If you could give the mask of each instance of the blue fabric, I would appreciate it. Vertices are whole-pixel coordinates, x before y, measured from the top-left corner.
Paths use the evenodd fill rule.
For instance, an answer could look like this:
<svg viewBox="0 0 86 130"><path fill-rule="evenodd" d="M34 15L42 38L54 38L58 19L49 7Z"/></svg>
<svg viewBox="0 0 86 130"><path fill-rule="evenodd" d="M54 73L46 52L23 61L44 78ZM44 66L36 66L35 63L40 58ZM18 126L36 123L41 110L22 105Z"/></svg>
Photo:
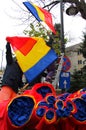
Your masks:
<svg viewBox="0 0 86 130"><path fill-rule="evenodd" d="M74 109L72 103L70 102L65 103L67 104L67 109L68 107L69 111L72 111Z"/></svg>
<svg viewBox="0 0 86 130"><path fill-rule="evenodd" d="M54 112L52 110L48 110L46 113L46 117L48 120L52 120L54 117Z"/></svg>
<svg viewBox="0 0 86 130"><path fill-rule="evenodd" d="M23 2L23 3L26 7L33 15L34 17L35 15L35 17L39 22L42 21L38 15L38 13L35 7L28 1L29 2Z"/></svg>
<svg viewBox="0 0 86 130"><path fill-rule="evenodd" d="M46 95L49 93L52 93L51 89L47 86L42 86L36 90L40 95L42 95L43 98L47 96Z"/></svg>
<svg viewBox="0 0 86 130"><path fill-rule="evenodd" d="M60 101L62 100L58 101L56 105L57 105L56 113L57 117L68 117L69 116L71 111L69 106L71 105L69 103L67 107L64 107L64 105L62 101ZM71 109L72 109L72 108L71 107Z"/></svg>
<svg viewBox="0 0 86 130"><path fill-rule="evenodd" d="M58 108L59 109L63 109L63 103L60 99L56 104Z"/></svg>
<svg viewBox="0 0 86 130"><path fill-rule="evenodd" d="M48 103L48 108L54 108L54 104L50 103Z"/></svg>
<svg viewBox="0 0 86 130"><path fill-rule="evenodd" d="M59 118L64 117L68 117L70 114L70 110L69 110L66 108L62 109L57 109L56 112L57 117L61 117Z"/></svg>
<svg viewBox="0 0 86 130"><path fill-rule="evenodd" d="M57 117L63 117L63 113L64 113L63 109L57 109L56 112Z"/></svg>
<svg viewBox="0 0 86 130"><path fill-rule="evenodd" d="M45 101L40 101L38 105L39 106L46 106L48 108L54 108L54 104L50 103L48 103Z"/></svg>
<svg viewBox="0 0 86 130"><path fill-rule="evenodd" d="M30 84L36 77L37 79L37 75L38 77L47 67L57 59L57 56L55 52L53 52L55 51L51 49L42 59L41 58L39 62L36 63L38 64L36 64L30 69L25 72L24 73L26 77L26 78Z"/></svg>
<svg viewBox="0 0 86 130"><path fill-rule="evenodd" d="M65 93L57 97L60 99L64 101L66 100L66 98L71 94L69 93Z"/></svg>
<svg viewBox="0 0 86 130"><path fill-rule="evenodd" d="M84 94L80 97L86 102L86 94Z"/></svg>
<svg viewBox="0 0 86 130"><path fill-rule="evenodd" d="M45 108L38 108L36 111L36 115L40 117L43 117L45 112Z"/></svg>
<svg viewBox="0 0 86 130"><path fill-rule="evenodd" d="M73 117L80 121L85 121L86 119L86 102L83 100L79 98L77 99L75 99L74 102L75 103L77 108L77 111L74 115L73 113Z"/></svg>
<svg viewBox="0 0 86 130"><path fill-rule="evenodd" d="M56 100L57 99L53 96L48 96L47 99L48 102L52 104L54 104Z"/></svg>
<svg viewBox="0 0 86 130"><path fill-rule="evenodd" d="M20 96L22 97L15 98L9 106L8 109L8 116L11 121L13 125L18 126L22 126L29 120L30 116L32 113L34 106L34 102L32 98L30 97L24 96Z"/></svg>
<svg viewBox="0 0 86 130"><path fill-rule="evenodd" d="M63 117L69 117L70 116L70 112L71 112L68 108L64 108L63 111Z"/></svg>
<svg viewBox="0 0 86 130"><path fill-rule="evenodd" d="M39 106L44 106L48 107L48 103L45 101L40 101L38 105Z"/></svg>
<svg viewBox="0 0 86 130"><path fill-rule="evenodd" d="M86 91L86 87L82 89L81 88L80 92L85 92Z"/></svg>

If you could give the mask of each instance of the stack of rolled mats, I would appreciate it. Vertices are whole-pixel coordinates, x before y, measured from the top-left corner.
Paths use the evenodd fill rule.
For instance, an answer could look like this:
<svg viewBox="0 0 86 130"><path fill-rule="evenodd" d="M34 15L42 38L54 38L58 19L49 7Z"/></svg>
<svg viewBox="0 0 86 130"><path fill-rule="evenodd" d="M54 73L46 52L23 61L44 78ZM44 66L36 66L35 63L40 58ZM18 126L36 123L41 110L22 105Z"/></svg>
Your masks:
<svg viewBox="0 0 86 130"><path fill-rule="evenodd" d="M2 116L1 114L0 121L1 119L4 123L3 125L7 126L6 127L6 130L49 130L86 130L86 88L80 90L74 93L65 93L57 95L57 94L52 84L46 83L37 83L31 88L33 89L25 90L23 93L23 94L15 96L13 99L5 104L3 102L3 106L1 106ZM4 113L4 119L3 116L3 111ZM2 126L2 130L4 130L3 128Z"/></svg>

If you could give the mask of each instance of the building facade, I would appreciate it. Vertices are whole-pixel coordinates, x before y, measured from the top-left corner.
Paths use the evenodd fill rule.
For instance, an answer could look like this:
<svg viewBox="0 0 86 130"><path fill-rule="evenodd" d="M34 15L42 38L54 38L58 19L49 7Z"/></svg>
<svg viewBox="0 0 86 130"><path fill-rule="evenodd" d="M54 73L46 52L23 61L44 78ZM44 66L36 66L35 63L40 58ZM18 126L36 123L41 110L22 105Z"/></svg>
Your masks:
<svg viewBox="0 0 86 130"><path fill-rule="evenodd" d="M69 60L70 58L71 63L71 67L69 71L72 73L73 73L75 69L78 70L80 70L85 64L85 59L79 49L80 49L80 45L82 44L77 44L66 48L65 51L65 55L68 56Z"/></svg>

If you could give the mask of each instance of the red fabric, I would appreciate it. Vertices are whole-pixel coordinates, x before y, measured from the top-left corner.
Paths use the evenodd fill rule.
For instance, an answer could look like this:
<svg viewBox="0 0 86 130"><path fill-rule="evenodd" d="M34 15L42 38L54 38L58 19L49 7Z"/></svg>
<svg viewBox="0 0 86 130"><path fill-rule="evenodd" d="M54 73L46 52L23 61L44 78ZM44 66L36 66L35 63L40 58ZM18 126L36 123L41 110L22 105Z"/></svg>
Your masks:
<svg viewBox="0 0 86 130"><path fill-rule="evenodd" d="M41 95L36 92L37 91L30 89L32 90L27 90L22 94L25 95L29 95L33 96L36 103L37 103L43 99Z"/></svg>
<svg viewBox="0 0 86 130"><path fill-rule="evenodd" d="M9 87L8 86L4 86L1 88L0 95L0 130L23 130L23 128L15 128L10 121L8 116L7 109L8 105L12 99L12 98L16 97L16 93Z"/></svg>
<svg viewBox="0 0 86 130"><path fill-rule="evenodd" d="M31 118L28 123L27 126L28 130L31 129L29 130L35 129L36 125L38 124L41 119L41 117L38 117L36 114L36 108L35 108L31 116Z"/></svg>
<svg viewBox="0 0 86 130"><path fill-rule="evenodd" d="M36 130L56 130L53 124L49 124L45 121L44 116L37 125L36 128Z"/></svg>
<svg viewBox="0 0 86 130"><path fill-rule="evenodd" d="M48 83L39 83L35 84L32 88L32 91L35 91L33 90L37 91L37 89L42 87L43 86L47 86L51 89L51 93L46 93L49 94L51 94L52 92L52 94L56 96L56 92L54 86L52 84Z"/></svg>
<svg viewBox="0 0 86 130"><path fill-rule="evenodd" d="M47 24L54 34L56 34L56 30L54 28L53 24L52 17L50 13L51 12L49 12L46 10L42 8L38 7L42 12L44 15L44 22Z"/></svg>
<svg viewBox="0 0 86 130"><path fill-rule="evenodd" d="M40 124L39 123L42 119L42 117L39 117L36 113L36 111L40 108L44 108L46 112L47 109L49 109L45 106L38 106L38 104L36 104L33 112L29 121L27 125L27 128L31 130L36 129L34 128L38 125L36 124Z"/></svg>
<svg viewBox="0 0 86 130"><path fill-rule="evenodd" d="M75 130L75 125L71 122L70 122L69 118L62 118L58 119L54 125L55 129L56 130Z"/></svg>
<svg viewBox="0 0 86 130"><path fill-rule="evenodd" d="M70 119L71 121L72 122L76 125L84 125L85 127L86 123L86 120L82 121L80 121L76 119L75 119L72 115Z"/></svg>
<svg viewBox="0 0 86 130"><path fill-rule="evenodd" d="M55 113L54 114L54 115L53 119L50 120L46 118L46 112L47 114L48 110L52 110L50 111L55 112L53 109L48 109L47 107L45 114L44 115L38 124L37 123L36 129L39 130L49 130L47 129L51 130L55 130L55 126L54 125L56 121L56 117Z"/></svg>
<svg viewBox="0 0 86 130"><path fill-rule="evenodd" d="M59 125L60 129L61 130L75 130L75 125L74 124L70 122L69 118L64 118L62 119L61 119L58 125Z"/></svg>
<svg viewBox="0 0 86 130"><path fill-rule="evenodd" d="M22 94L27 95L32 95L34 98L36 102L37 103L43 99L44 99L41 94L37 92L37 88L38 89L44 86L48 86L51 90L51 93L47 93L46 96L50 94L54 95L55 96L56 96L56 92L53 86L51 85L53 84L45 83L39 83L35 84L32 88L33 89L27 90Z"/></svg>
<svg viewBox="0 0 86 130"><path fill-rule="evenodd" d="M1 89L0 94L0 129L3 130L9 130L10 125L11 125L9 121L8 122L7 108L8 105L12 98L16 96L16 94L11 88L7 86L3 86ZM13 130L13 129L12 128L12 130Z"/></svg>
<svg viewBox="0 0 86 130"><path fill-rule="evenodd" d="M13 89L8 86L3 86L0 91L0 102L4 101L5 100L9 100L10 98L10 100L17 95L16 94L13 90L11 90Z"/></svg>
<svg viewBox="0 0 86 130"><path fill-rule="evenodd" d="M86 125L79 125L77 126L76 126L75 130L86 130Z"/></svg>
<svg viewBox="0 0 86 130"><path fill-rule="evenodd" d="M4 101L0 102L0 129L3 130L8 130L8 125L10 124L7 124L7 116L6 109L9 102L9 100Z"/></svg>
<svg viewBox="0 0 86 130"><path fill-rule="evenodd" d="M29 121L24 125L26 126L17 127L13 126L8 116L7 110L8 106L13 99L13 98L17 97L16 93L10 88L7 86L2 87L1 91L0 92L0 130L26 130L24 129L30 130L28 129L33 130L49 130L47 129L52 130L86 130L86 121L81 122L76 120L72 115L72 113L70 117L64 118L63 117L58 119L55 114L55 116L53 117L56 117L51 120L46 119L46 112L51 109L52 110L56 113L54 110L56 109L52 109L45 106L38 106L38 105L41 101L45 101L47 100L47 96L51 95L55 95L54 90L55 89L51 89L52 91L52 92L50 95L49 92L43 100L43 96L42 98L41 94L37 93L37 91L36 90L41 87L42 84L38 83L40 84L36 84L34 88L30 90L26 90L23 94L24 95L30 95L32 96L34 101L35 101L35 104L34 111L33 111ZM40 107L45 107L45 112L43 116L44 117L38 117L36 114L36 110ZM71 94L71 97L70 95L68 99L67 97L67 101L70 100L72 102L73 99L76 98L81 98L80 96L80 92L76 92L76 93ZM52 88L52 87L53 86L49 87Z"/></svg>
<svg viewBox="0 0 86 130"><path fill-rule="evenodd" d="M6 37L6 39L12 46L14 50L14 51L19 50L25 55L29 54L28 53L36 43L38 41L30 37L21 37L15 36L13 37ZM29 43L30 43L30 44L29 45Z"/></svg>
<svg viewBox="0 0 86 130"><path fill-rule="evenodd" d="M9 105L10 100L5 100L7 101L3 100L5 101L0 102L0 130L23 130L23 128L17 128L13 127L13 126L8 117L7 109L8 103Z"/></svg>

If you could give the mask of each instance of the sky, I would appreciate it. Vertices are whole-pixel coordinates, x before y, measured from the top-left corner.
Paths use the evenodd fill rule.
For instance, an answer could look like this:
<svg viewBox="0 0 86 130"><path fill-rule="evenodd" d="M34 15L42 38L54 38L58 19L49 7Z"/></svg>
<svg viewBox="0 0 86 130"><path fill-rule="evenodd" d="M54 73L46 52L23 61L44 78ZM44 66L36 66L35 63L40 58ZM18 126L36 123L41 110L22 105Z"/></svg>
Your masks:
<svg viewBox="0 0 86 130"><path fill-rule="evenodd" d="M3 0L0 5L0 18L1 16L0 21L0 31L1 29L0 34L1 34L0 37L1 44L0 45L0 49L3 49L4 45L4 42L6 42L5 37L6 39L6 36L20 35L18 34L22 35L21 34L25 28L25 26L21 25L19 26L18 18L17 20L16 17L19 18L15 15L17 15L17 9L15 8L18 8L17 5L12 2L12 0Z"/></svg>
<svg viewBox="0 0 86 130"><path fill-rule="evenodd" d="M15 36L20 35L20 36L24 35L23 32L23 31L26 27L28 25L22 24L21 23L19 19L18 21L18 16L20 19L21 15L21 12L19 12L18 7L15 3L12 2L12 0L2 0L2 1L0 5L0 55L3 55L4 55L5 51L6 40L5 40L7 36ZM85 26L86 28L86 21L80 17L76 16L77 17L72 17L65 14L64 13L63 19L64 17L64 32L67 36L68 40L70 36L71 39L73 40L69 42L68 41L67 46L75 45L73 44L80 43L82 35L82 31L83 33ZM58 10L56 7L57 14L56 12L56 18L58 19L55 19L58 24L60 21L60 12L59 14L60 10L58 6ZM23 7L24 5L22 4L23 0L18 1L19 0L14 0L16 1L19 3L20 1L20 6ZM4 58L5 60L4 56L3 56L3 60L5 63ZM0 62L2 59L1 57Z"/></svg>

